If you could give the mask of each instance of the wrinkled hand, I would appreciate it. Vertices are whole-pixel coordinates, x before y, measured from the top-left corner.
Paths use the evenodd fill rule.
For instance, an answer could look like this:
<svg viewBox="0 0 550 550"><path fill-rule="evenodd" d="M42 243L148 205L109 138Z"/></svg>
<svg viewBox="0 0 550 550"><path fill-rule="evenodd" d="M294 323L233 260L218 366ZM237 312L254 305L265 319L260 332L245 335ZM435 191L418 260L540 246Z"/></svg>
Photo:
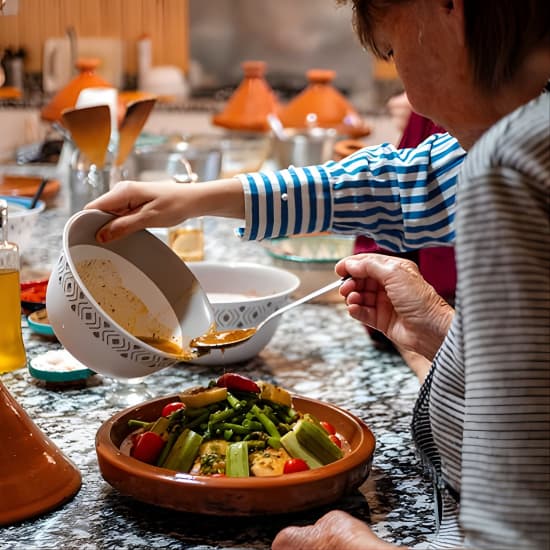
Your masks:
<svg viewBox="0 0 550 550"><path fill-rule="evenodd" d="M449 328L454 313L453 309L423 278L414 262L402 258L377 254L359 254L341 260L336 266L336 271L341 277L352 276L340 287L340 292L345 298L350 316L382 332L391 340L404 349L418 353L431 360L440 346Z"/></svg>
<svg viewBox="0 0 550 550"><path fill-rule="evenodd" d="M331 511L322 517L313 525L302 527L287 527L278 534L272 544L272 550L388 550L396 547L379 539L365 523L342 511Z"/></svg>

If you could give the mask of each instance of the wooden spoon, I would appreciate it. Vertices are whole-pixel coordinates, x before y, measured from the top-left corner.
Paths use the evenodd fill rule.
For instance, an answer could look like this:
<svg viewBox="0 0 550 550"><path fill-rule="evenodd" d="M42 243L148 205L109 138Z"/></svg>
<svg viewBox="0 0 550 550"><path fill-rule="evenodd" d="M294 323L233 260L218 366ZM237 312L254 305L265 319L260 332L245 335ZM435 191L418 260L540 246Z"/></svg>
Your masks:
<svg viewBox="0 0 550 550"><path fill-rule="evenodd" d="M128 104L126 112L119 129L119 139L118 152L116 160L116 166L122 165L134 147L135 142L144 126L149 115L156 102L156 98L154 97L134 101Z"/></svg>
<svg viewBox="0 0 550 550"><path fill-rule="evenodd" d="M84 153L90 162L100 168L104 166L105 158L111 135L111 121L110 110L107 105L98 105L89 107L68 109L64 110L61 117L62 123L70 132L73 140L80 151Z"/></svg>

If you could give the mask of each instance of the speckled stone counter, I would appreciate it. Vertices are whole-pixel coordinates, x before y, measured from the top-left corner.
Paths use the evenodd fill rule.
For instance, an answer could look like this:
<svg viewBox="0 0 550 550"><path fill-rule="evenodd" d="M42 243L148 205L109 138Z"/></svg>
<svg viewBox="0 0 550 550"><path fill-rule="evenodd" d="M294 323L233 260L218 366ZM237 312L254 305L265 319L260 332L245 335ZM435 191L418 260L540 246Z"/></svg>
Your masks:
<svg viewBox="0 0 550 550"><path fill-rule="evenodd" d="M411 414L419 383L399 356L373 348L362 326L348 317L343 305L306 304L285 314L273 339L261 354L248 363L236 365L233 369L255 378L271 380L299 394L331 402L366 420L378 441L370 477L359 490L331 506L288 516L243 518L226 518L179 513L147 505L120 494L102 479L96 460L94 438L99 425L123 407L117 404L114 383L97 375L91 378L85 388L57 390L48 389L33 380L25 368L2 376L2 381L37 424L79 468L82 474L82 487L73 500L53 512L0 530L0 549L54 549L65 550L157 548L183 549L268 549L276 533L286 525L312 523L333 507L345 510L371 525L376 533L388 541L411 546L423 542L434 529L431 483L423 475L409 432ZM233 236L234 221L206 219L207 259L269 263L269 259L258 243L243 243ZM62 207L45 210L35 235L41 237L24 261L24 269L35 267L51 269L59 254L62 228L67 215ZM148 376L142 383L152 397L167 395L178 389L205 383L220 373L220 367L179 365ZM23 318L23 328L28 358L61 346L57 341L30 333Z"/></svg>

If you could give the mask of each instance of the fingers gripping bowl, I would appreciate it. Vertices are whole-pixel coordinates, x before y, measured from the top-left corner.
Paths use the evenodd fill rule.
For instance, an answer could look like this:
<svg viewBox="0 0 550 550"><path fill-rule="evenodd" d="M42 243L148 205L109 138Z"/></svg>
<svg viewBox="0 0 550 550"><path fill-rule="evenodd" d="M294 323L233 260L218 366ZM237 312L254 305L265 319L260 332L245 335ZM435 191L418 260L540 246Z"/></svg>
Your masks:
<svg viewBox="0 0 550 550"><path fill-rule="evenodd" d="M113 217L109 214L94 210L86 210L77 213L66 223L63 234L63 249L47 287L46 304L50 322L58 339L72 355L95 372L119 378L142 377L183 360L189 360L196 355L187 347L191 339L205 333L212 326L214 315L205 293L185 264L161 241L146 231L140 231L120 240L106 244L99 244L95 239L96 231Z"/></svg>

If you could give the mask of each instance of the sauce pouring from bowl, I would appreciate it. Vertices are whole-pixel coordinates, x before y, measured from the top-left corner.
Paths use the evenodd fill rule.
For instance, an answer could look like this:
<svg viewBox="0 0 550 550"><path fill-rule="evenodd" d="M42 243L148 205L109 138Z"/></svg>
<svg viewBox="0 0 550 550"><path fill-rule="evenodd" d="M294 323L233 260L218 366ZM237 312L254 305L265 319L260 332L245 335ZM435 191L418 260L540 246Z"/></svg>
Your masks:
<svg viewBox="0 0 550 550"><path fill-rule="evenodd" d="M255 327L228 330L222 331L210 330L205 334L195 338L190 341L189 346L201 350L207 350L231 347L246 342L256 334L260 329L274 318L297 306L314 299L334 289L339 288L346 279L339 279L296 300L276 310L267 317Z"/></svg>

